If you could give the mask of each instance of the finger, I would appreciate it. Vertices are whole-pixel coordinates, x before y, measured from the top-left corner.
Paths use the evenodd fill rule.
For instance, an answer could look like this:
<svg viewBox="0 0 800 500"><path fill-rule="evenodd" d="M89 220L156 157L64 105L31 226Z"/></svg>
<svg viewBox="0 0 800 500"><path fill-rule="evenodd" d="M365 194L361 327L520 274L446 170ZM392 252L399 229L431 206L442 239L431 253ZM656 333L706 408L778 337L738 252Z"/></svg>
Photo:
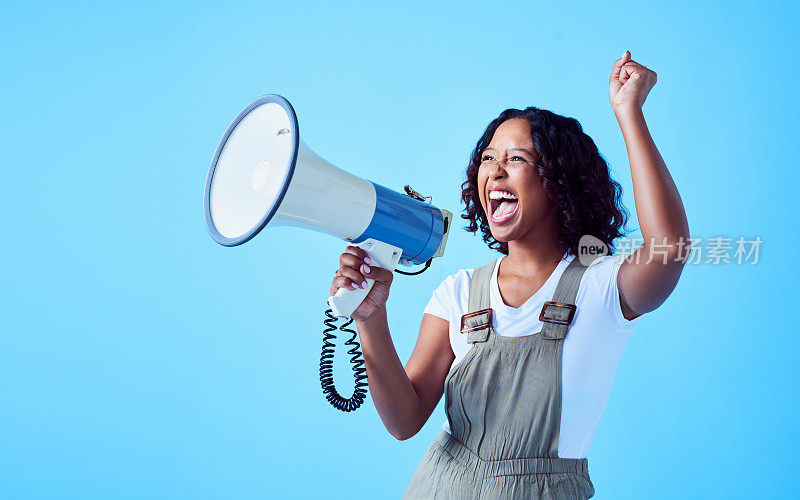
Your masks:
<svg viewBox="0 0 800 500"><path fill-rule="evenodd" d="M627 62L622 68L620 76L620 80L623 84L629 79L635 75L638 75L637 78L643 76L646 70L647 69L637 63Z"/></svg>
<svg viewBox="0 0 800 500"><path fill-rule="evenodd" d="M340 255L340 267L349 267L354 269L358 269L361 265L365 263L365 260L349 252L346 252Z"/></svg>
<svg viewBox="0 0 800 500"><path fill-rule="evenodd" d="M330 296L334 296L339 289L343 287L347 284L347 278L340 276L336 276L332 281L330 289Z"/></svg>
<svg viewBox="0 0 800 500"><path fill-rule="evenodd" d="M620 74L621 69L624 64L629 61L630 57L630 53L627 49L620 59L616 60L613 66L612 70L611 79L614 80L618 79Z"/></svg>
<svg viewBox="0 0 800 500"><path fill-rule="evenodd" d="M626 73L630 76L634 73L638 73L640 77L645 75L649 70L645 67L639 64L632 61L630 61L624 65L622 69L622 73Z"/></svg>
<svg viewBox="0 0 800 500"><path fill-rule="evenodd" d="M629 61L623 68L623 70L626 70L629 76L632 76L634 72L638 74L640 78L642 78L646 80L651 77L654 81L657 77L657 73L652 70L640 64L633 61Z"/></svg>
<svg viewBox="0 0 800 500"><path fill-rule="evenodd" d="M347 278L340 276L336 276L332 281L330 289L330 296L334 296L339 289L343 287L347 284Z"/></svg>
<svg viewBox="0 0 800 500"><path fill-rule="evenodd" d="M352 280L343 276L338 276L340 277L335 278L331 285L330 294L332 296L336 294L339 289L343 288L347 290L353 290L352 284L353 284Z"/></svg>
<svg viewBox="0 0 800 500"><path fill-rule="evenodd" d="M380 282L387 284L391 284L394 276L392 272L386 269L374 266L361 265L360 270L364 276L374 280Z"/></svg>
<svg viewBox="0 0 800 500"><path fill-rule="evenodd" d="M340 275L348 279L353 283L357 284L359 289L364 287L362 285L365 281L363 274L356 269L348 267L344 267L341 271Z"/></svg>
<svg viewBox="0 0 800 500"><path fill-rule="evenodd" d="M347 246L346 248L346 252L354 255L362 260L368 257L368 253L363 249L359 247L351 246Z"/></svg>
<svg viewBox="0 0 800 500"><path fill-rule="evenodd" d="M332 296L336 294L339 289L343 288L347 290L354 290L360 288L360 286L356 286L356 282L345 276L337 276L333 281L330 290L330 295Z"/></svg>

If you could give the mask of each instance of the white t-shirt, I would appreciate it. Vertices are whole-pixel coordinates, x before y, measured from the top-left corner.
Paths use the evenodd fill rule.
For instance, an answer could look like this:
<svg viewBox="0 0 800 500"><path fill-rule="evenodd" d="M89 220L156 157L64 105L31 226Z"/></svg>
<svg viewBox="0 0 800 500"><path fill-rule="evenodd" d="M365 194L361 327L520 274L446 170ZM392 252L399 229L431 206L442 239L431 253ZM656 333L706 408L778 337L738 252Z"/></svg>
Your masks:
<svg viewBox="0 0 800 500"><path fill-rule="evenodd" d="M561 424L558 445L558 456L562 458L586 458L610 393L621 354L632 330L643 316L628 320L622 314L616 278L623 259L617 256L603 256L591 263L582 278L575 302L577 309L563 346L562 363L562 401ZM519 308L510 307L502 301L497 283L497 276L500 260L505 256L497 257L490 283L490 306L493 310L492 325L497 334L512 337L524 336L540 331L543 325L538 316L545 302L552 299L557 284L564 270L575 256L566 254L542 287ZM460 362L471 346L460 331L461 316L467 312L469 285L474 269L463 269L446 278L434 292L424 311L449 321L450 344L455 355L454 364ZM449 422L445 420L443 428L450 433Z"/></svg>

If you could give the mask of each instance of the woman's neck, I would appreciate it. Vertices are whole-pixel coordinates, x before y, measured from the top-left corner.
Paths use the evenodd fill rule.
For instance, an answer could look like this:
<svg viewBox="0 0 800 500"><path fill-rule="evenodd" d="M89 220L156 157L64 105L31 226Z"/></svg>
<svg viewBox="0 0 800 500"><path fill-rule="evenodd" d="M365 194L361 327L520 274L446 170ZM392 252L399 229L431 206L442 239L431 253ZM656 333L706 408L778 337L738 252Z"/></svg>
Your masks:
<svg viewBox="0 0 800 500"><path fill-rule="evenodd" d="M548 276L563 258L566 250L555 238L541 238L534 239L521 239L509 241L508 246L509 253L503 260L503 270L504 274L527 278L533 278L544 275Z"/></svg>

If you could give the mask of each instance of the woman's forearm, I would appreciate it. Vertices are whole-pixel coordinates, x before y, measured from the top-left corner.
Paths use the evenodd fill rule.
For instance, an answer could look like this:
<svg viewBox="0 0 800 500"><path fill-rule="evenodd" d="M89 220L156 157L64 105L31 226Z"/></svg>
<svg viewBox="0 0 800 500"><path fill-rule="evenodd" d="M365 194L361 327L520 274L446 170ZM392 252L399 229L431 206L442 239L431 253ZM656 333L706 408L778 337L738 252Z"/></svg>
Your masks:
<svg viewBox="0 0 800 500"><path fill-rule="evenodd" d="M387 430L398 439L406 439L417 433L423 424L420 400L398 356L389 332L386 308L382 307L369 318L355 322L358 331L366 366L369 388L375 406Z"/></svg>
<svg viewBox="0 0 800 500"><path fill-rule="evenodd" d="M688 245L689 230L685 210L677 188L662 157L655 144L649 131L641 109L631 109L615 113L623 134L629 158L634 190L634 196L639 225L644 239L644 247L648 248L653 245L664 250L661 244L678 245L683 237L683 243ZM681 251L677 246L670 251Z"/></svg>

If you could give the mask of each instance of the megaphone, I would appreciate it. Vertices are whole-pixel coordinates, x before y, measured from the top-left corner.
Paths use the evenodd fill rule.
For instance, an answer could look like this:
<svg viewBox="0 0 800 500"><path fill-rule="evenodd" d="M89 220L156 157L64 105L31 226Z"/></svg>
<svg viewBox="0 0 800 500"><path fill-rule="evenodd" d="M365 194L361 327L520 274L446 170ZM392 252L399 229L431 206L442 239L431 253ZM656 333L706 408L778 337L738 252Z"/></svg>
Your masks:
<svg viewBox="0 0 800 500"><path fill-rule="evenodd" d="M236 246L248 241L265 228L281 226L301 227L335 236L364 249L377 266L394 271L398 265L430 264L430 260L443 254L453 215L428 203L407 186L408 194L402 194L344 171L315 154L300 137L296 114L288 100L278 95L265 95L252 102L239 113L227 129L215 151L207 177L204 198L205 218L209 232L215 241L226 246ZM327 300L335 316L348 318L366 296L375 282L367 278L368 288L349 290L342 288Z"/></svg>

